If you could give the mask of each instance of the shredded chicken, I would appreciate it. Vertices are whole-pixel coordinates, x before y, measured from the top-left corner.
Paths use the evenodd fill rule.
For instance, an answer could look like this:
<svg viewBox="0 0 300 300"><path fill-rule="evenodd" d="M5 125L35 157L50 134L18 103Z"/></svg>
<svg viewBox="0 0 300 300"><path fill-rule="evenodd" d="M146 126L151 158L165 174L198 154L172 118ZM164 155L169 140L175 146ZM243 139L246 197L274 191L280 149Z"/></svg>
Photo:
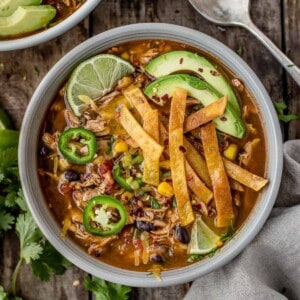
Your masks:
<svg viewBox="0 0 300 300"><path fill-rule="evenodd" d="M111 92L102 97L101 98L96 100L95 103L97 106L101 104L101 105L105 105L106 104L112 100L117 96L121 94L121 92L117 90L115 90Z"/></svg>
<svg viewBox="0 0 300 300"><path fill-rule="evenodd" d="M95 133L98 133L107 130L107 121L103 120L99 115L96 119L92 120L88 120L85 125L84 128L91 131Z"/></svg>
<svg viewBox="0 0 300 300"><path fill-rule="evenodd" d="M253 153L261 141L259 138L256 138L251 141L247 142L245 146L244 147L244 152L239 156L239 160L240 164L246 166L244 167L248 167L250 163L253 158Z"/></svg>
<svg viewBox="0 0 300 300"><path fill-rule="evenodd" d="M139 60L141 65L145 65L149 63L149 61L160 53L161 52L157 49L153 48L151 49L150 49L141 56Z"/></svg>
<svg viewBox="0 0 300 300"><path fill-rule="evenodd" d="M45 145L50 149L56 152L58 152L58 146L59 132L56 132L53 134L52 135L46 132L45 132L42 137L42 139Z"/></svg>
<svg viewBox="0 0 300 300"><path fill-rule="evenodd" d="M232 85L240 92L243 92L244 90L244 84L241 82L242 81L236 78L235 78L231 80Z"/></svg>
<svg viewBox="0 0 300 300"><path fill-rule="evenodd" d="M67 125L72 128L79 127L80 125L80 120L75 115L72 111L68 110L65 110L65 113L64 113L66 121L67 121Z"/></svg>

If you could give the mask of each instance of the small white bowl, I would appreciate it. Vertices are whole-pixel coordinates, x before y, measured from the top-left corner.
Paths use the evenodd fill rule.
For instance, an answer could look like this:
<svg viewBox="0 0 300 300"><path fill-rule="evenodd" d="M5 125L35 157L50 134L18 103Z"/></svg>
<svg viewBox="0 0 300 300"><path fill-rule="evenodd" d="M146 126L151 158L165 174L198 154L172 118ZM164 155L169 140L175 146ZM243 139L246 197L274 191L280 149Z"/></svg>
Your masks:
<svg viewBox="0 0 300 300"><path fill-rule="evenodd" d="M9 51L27 48L34 46L52 39L64 33L76 25L91 13L100 2L102 0L87 0L84 4L71 15L59 23L40 32L34 33L28 36L23 37L9 40L0 40L0 51Z"/></svg>
<svg viewBox="0 0 300 300"><path fill-rule="evenodd" d="M281 179L282 167L282 143L281 132L278 119L271 100L259 79L243 60L233 51L218 41L198 31L179 26L159 23L145 23L125 26L110 30L100 34L79 45L62 58L48 73L35 92L30 102L23 121L20 139L19 154L20 174L26 200L30 210L41 231L55 248L70 261L78 267L95 276L111 281L131 286L148 287L159 287L179 284L191 281L198 277L208 273L226 264L242 251L252 240L262 227L270 213L276 198ZM58 90L67 79L72 71L80 62L113 46L130 41L146 40L149 39L162 39L181 42L210 53L218 58L240 78L251 92L262 115L266 136L267 158L267 166L266 175L270 182L265 188L246 221L234 237L211 258L177 269L162 272L162 282L144 272L129 271L106 264L89 255L73 241L67 237L64 241L60 236L61 228L49 210L39 183L37 171L37 148L40 129L48 108Z"/></svg>

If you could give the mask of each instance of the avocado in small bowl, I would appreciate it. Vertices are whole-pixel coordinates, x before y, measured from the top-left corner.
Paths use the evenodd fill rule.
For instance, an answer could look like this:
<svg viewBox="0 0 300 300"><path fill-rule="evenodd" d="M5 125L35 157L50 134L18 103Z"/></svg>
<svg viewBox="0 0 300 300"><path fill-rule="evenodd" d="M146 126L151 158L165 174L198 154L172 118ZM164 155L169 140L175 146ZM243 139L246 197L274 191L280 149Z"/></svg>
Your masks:
<svg viewBox="0 0 300 300"><path fill-rule="evenodd" d="M0 1L0 51L7 51L27 48L49 40L65 32L78 23L84 18L98 5L101 0L89 1L81 1L83 2L74 4L72 3L66 4L62 1L58 0L53 1L43 0L7 0L5 1Z"/></svg>

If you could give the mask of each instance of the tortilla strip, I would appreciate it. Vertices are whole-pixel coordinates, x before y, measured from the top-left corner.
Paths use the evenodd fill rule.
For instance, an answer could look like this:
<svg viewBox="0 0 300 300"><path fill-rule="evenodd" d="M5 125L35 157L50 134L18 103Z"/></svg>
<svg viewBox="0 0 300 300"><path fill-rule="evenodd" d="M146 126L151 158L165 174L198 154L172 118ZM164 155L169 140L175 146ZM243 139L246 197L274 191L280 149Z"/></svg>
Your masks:
<svg viewBox="0 0 300 300"><path fill-rule="evenodd" d="M184 126L184 131L185 133L213 120L213 119L223 115L224 114L227 102L227 95L225 95L225 96L203 108L194 113L190 115L185 119Z"/></svg>
<svg viewBox="0 0 300 300"><path fill-rule="evenodd" d="M206 204L210 202L213 197L213 193L206 186L201 180L195 172L190 165L186 159L185 162L185 168L188 186L200 200Z"/></svg>
<svg viewBox="0 0 300 300"><path fill-rule="evenodd" d="M136 86L131 86L126 89L122 91L123 94L129 102L130 103L134 106L142 117L143 119L144 117L144 115L152 109L146 98L140 88Z"/></svg>
<svg viewBox="0 0 300 300"><path fill-rule="evenodd" d="M268 182L268 180L254 174L242 168L236 164L225 158L223 158L224 165L228 176L242 184L256 191L258 191L264 187Z"/></svg>
<svg viewBox="0 0 300 300"><path fill-rule="evenodd" d="M237 181L231 178L229 178L229 182L231 189L237 191L244 192L245 190L243 185ZM226 166L225 169L226 171Z"/></svg>
<svg viewBox="0 0 300 300"><path fill-rule="evenodd" d="M200 154L186 138L184 138L183 143L183 145L186 151L185 156L187 160L193 169L204 183L209 187L213 186L212 185L211 181L206 162L202 156Z"/></svg>
<svg viewBox="0 0 300 300"><path fill-rule="evenodd" d="M159 118L158 111L157 109L153 110L152 109L144 113L143 118L143 127L146 132L158 143L159 143L159 127L160 129L159 122Z"/></svg>
<svg viewBox="0 0 300 300"><path fill-rule="evenodd" d="M125 106L122 106L119 112L119 120L121 124L127 132L143 151L144 159L144 164L143 181L150 184L155 185L159 185L159 160L164 148L155 141L140 125L130 112Z"/></svg>
<svg viewBox="0 0 300 300"><path fill-rule="evenodd" d="M161 169L162 168L165 169L170 170L170 160L163 160L165 161L160 161L159 165Z"/></svg>
<svg viewBox="0 0 300 300"><path fill-rule="evenodd" d="M216 132L215 126L213 122L201 127L201 136L206 160L208 169L212 183L214 195L214 199L216 204L217 218L216 227L225 227L230 226L233 219L234 219L234 215L231 192L228 179L219 150L218 142Z"/></svg>
<svg viewBox="0 0 300 300"><path fill-rule="evenodd" d="M200 200L206 204L208 204L213 197L213 194L211 190L207 188L207 187L192 168L186 159L185 160L185 168L188 186ZM160 168L166 169L170 170L170 161L168 160L163 160L165 161L160 161ZM242 187L243 186L239 183L235 181L238 185Z"/></svg>
<svg viewBox="0 0 300 300"><path fill-rule="evenodd" d="M187 92L184 90L179 88L175 88L173 92L173 96L171 104L170 116L169 131L169 149L170 159L171 173L173 185L174 192L176 199L177 206L177 210L180 222L182 226L186 226L194 221L194 216L190 200L186 177L185 168L185 162L184 153L182 152L183 142L183 124L185 116L185 112Z"/></svg>

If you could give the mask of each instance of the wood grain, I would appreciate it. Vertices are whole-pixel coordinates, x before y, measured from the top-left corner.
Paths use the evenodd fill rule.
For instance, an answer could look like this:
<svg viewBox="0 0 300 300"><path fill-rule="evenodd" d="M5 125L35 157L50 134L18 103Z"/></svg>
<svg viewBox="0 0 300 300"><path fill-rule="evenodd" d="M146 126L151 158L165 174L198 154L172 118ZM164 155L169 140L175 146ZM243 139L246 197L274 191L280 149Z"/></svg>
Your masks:
<svg viewBox="0 0 300 300"><path fill-rule="evenodd" d="M209 22L197 13L187 1L177 0L103 0L90 17L67 33L56 39L30 49L0 53L0 105L8 110L12 116L17 128L20 127L25 110L35 89L44 76L55 63L67 52L90 36L95 35L108 29L127 24L132 24L140 22L163 22L181 25L201 31L221 41L235 51L240 48L244 49L242 57L260 78L274 102L284 99L288 102L289 112L300 113L300 88L283 72L281 67L265 48L245 29L236 27L228 28L223 28ZM283 49L296 64L300 65L300 57L299 53L300 43L300 4L298 0L251 0L251 15L255 24L279 47ZM83 286L83 279L86 274L75 267L70 268L64 276L54 276L49 283L43 283L33 278L30 268L24 264L21 271L19 282L20 292L27 299L55 299L59 300L72 299L90 299L90 295L85 290ZM17 261L19 247L17 237L12 233L8 233L0 243L0 283L8 289L12 273ZM135 288L130 299L156 300L161 299L182 299L189 287L189 283L171 287L154 289L140 288ZM300 121L293 121L283 129L286 134L285 139L300 138ZM79 280L79 286L73 287L74 280Z"/></svg>
<svg viewBox="0 0 300 300"><path fill-rule="evenodd" d="M284 9L283 13L284 19L285 52L298 67L300 66L300 6L298 0L284 0ZM284 100L288 103L288 109L289 113L300 113L300 88L289 76L285 74L286 78L287 86L285 90ZM288 139L300 139L300 120L296 121L291 121L288 126Z"/></svg>

